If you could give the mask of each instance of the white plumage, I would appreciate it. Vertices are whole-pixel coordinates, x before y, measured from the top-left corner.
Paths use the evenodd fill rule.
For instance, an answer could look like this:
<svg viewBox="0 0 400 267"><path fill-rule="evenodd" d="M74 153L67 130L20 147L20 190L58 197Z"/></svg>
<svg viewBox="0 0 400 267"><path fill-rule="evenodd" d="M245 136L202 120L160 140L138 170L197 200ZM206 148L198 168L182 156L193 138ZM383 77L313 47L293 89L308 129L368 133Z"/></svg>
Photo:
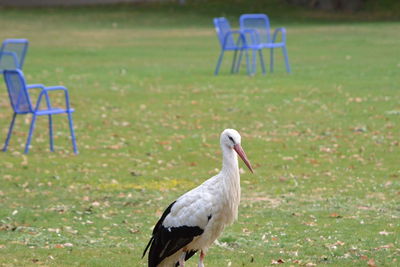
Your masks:
<svg viewBox="0 0 400 267"><path fill-rule="evenodd" d="M241 138L238 132L232 129L226 129L221 134L220 141L223 158L222 170L216 175L209 179L199 186L186 193L180 197L167 208L154 228L152 236L143 254L143 257L150 245L148 261L148 267L167 267L184 266L184 262L192 256L198 251L200 251L199 267L204 267L203 260L209 248L212 244L221 234L225 226L231 224L238 217L238 208L240 200L240 178L237 155L241 157L250 170L253 171L250 163L241 147Z"/></svg>

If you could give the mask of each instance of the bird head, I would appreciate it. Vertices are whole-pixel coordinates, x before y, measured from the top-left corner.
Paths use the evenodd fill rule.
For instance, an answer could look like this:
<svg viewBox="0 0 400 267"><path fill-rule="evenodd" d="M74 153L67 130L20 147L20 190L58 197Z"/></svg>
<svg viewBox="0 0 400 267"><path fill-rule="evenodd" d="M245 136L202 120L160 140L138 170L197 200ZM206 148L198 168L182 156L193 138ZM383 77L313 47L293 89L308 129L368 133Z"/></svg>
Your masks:
<svg viewBox="0 0 400 267"><path fill-rule="evenodd" d="M220 142L222 147L227 147L228 149L232 149L236 151L236 152L240 157L252 173L253 171L252 167L242 147L241 146L241 137L239 133L236 130L232 129L226 129L221 133Z"/></svg>

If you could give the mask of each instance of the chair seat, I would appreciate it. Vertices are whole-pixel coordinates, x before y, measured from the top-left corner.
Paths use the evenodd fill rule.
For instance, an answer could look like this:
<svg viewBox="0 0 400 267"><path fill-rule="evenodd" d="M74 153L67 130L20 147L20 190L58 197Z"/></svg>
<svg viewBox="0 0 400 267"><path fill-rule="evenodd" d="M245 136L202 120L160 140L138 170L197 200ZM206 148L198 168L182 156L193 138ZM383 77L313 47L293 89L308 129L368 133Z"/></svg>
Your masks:
<svg viewBox="0 0 400 267"><path fill-rule="evenodd" d="M70 113L74 112L74 109L68 109L56 108L52 108L50 109L40 110L35 112L37 116L38 115L48 115L55 114L66 113Z"/></svg>
<svg viewBox="0 0 400 267"><path fill-rule="evenodd" d="M263 43L260 45L264 48L271 48L284 47L285 45L285 43L280 42L278 43Z"/></svg>

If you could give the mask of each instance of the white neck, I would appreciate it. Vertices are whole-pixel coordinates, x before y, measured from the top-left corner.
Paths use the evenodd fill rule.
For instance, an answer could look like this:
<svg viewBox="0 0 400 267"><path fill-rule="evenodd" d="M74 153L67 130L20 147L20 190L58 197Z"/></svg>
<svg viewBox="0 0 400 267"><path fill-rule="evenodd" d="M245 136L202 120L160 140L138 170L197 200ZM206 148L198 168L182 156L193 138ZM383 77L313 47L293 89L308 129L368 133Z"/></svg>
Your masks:
<svg viewBox="0 0 400 267"><path fill-rule="evenodd" d="M223 181L224 190L224 194L226 198L227 204L231 212L231 216L228 220L228 223L232 223L237 217L238 212L238 208L240 200L240 177L238 163L237 153L231 148L225 147L227 146L222 146L223 162L222 168L220 174Z"/></svg>
<svg viewBox="0 0 400 267"><path fill-rule="evenodd" d="M237 153L232 149L225 146L222 146L223 163L221 173L224 173L229 176L229 174L235 173L239 174L238 162Z"/></svg>

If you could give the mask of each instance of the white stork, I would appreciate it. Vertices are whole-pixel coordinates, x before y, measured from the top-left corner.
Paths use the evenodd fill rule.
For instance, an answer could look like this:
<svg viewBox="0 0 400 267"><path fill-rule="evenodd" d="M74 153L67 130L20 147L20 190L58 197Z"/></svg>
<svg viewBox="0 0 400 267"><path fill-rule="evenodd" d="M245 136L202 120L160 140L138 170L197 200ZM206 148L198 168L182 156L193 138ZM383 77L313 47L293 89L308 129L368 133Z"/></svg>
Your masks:
<svg viewBox="0 0 400 267"><path fill-rule="evenodd" d="M149 247L148 262L148 267L184 267L185 262L198 251L200 251L199 267L204 267L203 261L208 249L212 244L221 234L225 226L231 224L238 217L238 208L240 200L240 178L237 155L240 156L252 173L253 171L251 165L244 151L241 146L241 137L237 131L232 129L225 129L220 136L220 141L223 157L223 162L221 171L216 175L209 179L199 186L184 194L171 204L166 209L153 229L152 236L144 251L143 256L144 257Z"/></svg>

